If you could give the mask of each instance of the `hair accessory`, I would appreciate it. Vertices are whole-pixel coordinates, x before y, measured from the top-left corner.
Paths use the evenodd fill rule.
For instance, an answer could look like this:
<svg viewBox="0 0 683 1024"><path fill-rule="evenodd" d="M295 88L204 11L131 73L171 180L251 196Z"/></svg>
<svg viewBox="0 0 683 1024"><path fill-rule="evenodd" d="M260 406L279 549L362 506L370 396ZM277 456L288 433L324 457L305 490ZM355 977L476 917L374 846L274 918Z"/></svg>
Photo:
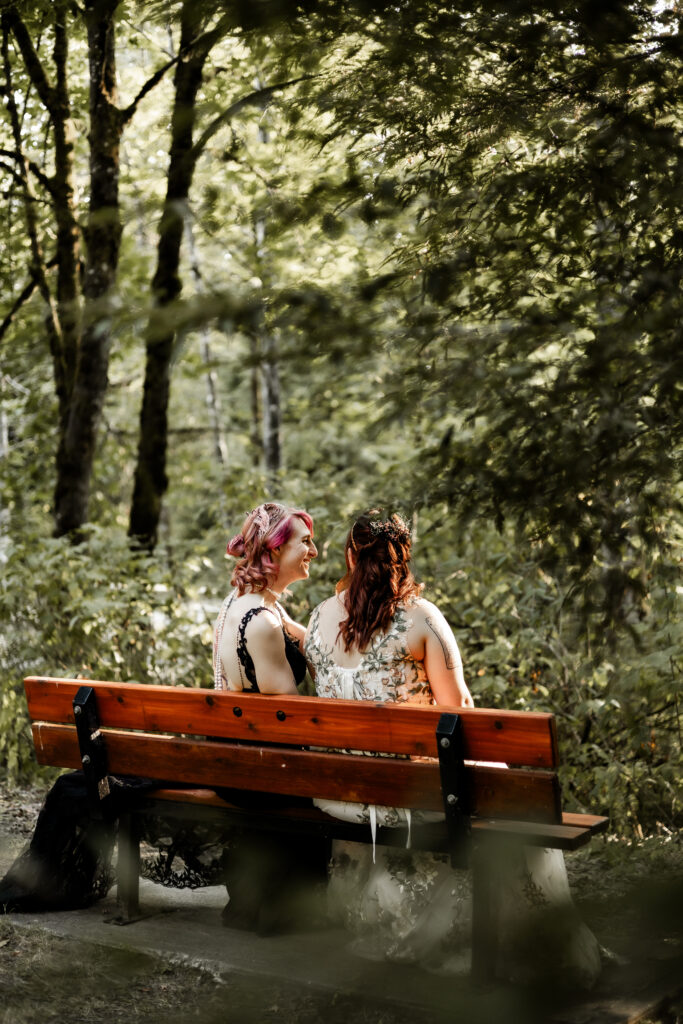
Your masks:
<svg viewBox="0 0 683 1024"><path fill-rule="evenodd" d="M369 531L375 538L382 537L397 541L404 541L410 537L410 533L406 524L400 516L397 515L387 520L371 520L368 524Z"/></svg>
<svg viewBox="0 0 683 1024"><path fill-rule="evenodd" d="M241 533L234 536L228 543L226 549L226 553L235 557L242 557L245 553L245 543L243 535Z"/></svg>

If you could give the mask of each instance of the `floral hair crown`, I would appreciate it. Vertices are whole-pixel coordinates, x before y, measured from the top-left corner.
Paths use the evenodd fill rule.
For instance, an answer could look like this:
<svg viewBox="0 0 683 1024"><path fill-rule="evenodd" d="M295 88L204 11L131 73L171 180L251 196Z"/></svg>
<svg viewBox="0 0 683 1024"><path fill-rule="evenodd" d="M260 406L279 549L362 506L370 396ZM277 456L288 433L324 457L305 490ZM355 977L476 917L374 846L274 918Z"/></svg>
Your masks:
<svg viewBox="0 0 683 1024"><path fill-rule="evenodd" d="M371 520L368 524L369 532L376 538L381 537L397 541L404 541L409 538L410 533L406 524L399 515L385 520Z"/></svg>

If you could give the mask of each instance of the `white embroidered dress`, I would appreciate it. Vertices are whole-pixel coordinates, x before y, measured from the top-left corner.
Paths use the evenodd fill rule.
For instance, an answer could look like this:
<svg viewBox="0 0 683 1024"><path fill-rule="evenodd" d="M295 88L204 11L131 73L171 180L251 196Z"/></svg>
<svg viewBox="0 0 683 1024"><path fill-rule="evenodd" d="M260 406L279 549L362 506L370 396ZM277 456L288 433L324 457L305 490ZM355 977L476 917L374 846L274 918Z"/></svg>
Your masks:
<svg viewBox="0 0 683 1024"><path fill-rule="evenodd" d="M405 609L399 609L387 633L377 633L359 664L353 668L342 667L334 662L332 651L326 645L319 631L319 606L313 611L306 641L306 656L315 669L317 695L323 697L393 703L434 704L433 698L423 665L412 658L406 646L405 639L408 628L408 617ZM407 809L325 800L314 800L318 807L335 817L354 822L369 823L374 836L376 825L393 827L431 820L438 820L442 815L429 812L411 812Z"/></svg>

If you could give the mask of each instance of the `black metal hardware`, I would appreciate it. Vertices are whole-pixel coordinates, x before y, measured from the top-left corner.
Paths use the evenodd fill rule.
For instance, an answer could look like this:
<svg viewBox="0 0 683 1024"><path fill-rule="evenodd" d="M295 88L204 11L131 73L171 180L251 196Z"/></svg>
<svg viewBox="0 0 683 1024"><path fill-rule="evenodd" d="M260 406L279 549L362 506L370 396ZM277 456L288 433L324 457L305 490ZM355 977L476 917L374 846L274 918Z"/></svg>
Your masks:
<svg viewBox="0 0 683 1024"><path fill-rule="evenodd" d="M278 710L276 713L276 718L280 721L284 721L286 718L286 714L283 710Z"/></svg>
<svg viewBox="0 0 683 1024"><path fill-rule="evenodd" d="M470 811L466 769L464 765L464 738L463 725L460 715L445 713L440 717L436 733L444 808L451 846L451 862L454 867L467 867L469 854L470 823L469 816Z"/></svg>
<svg viewBox="0 0 683 1024"><path fill-rule="evenodd" d="M97 817L110 817L111 800L105 742L99 728L95 692L92 687L83 686L79 688L73 701L73 709L83 770L93 813Z"/></svg>
<svg viewBox="0 0 683 1024"><path fill-rule="evenodd" d="M242 711L241 707L237 706L233 706L233 714L237 717L241 717L243 712Z"/></svg>

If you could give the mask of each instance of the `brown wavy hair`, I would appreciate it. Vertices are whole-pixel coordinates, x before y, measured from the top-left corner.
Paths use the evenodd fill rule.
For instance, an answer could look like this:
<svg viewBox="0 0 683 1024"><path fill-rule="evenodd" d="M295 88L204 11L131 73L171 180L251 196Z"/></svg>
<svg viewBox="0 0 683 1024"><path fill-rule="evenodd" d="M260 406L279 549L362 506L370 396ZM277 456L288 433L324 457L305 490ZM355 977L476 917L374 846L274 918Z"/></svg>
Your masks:
<svg viewBox="0 0 683 1024"><path fill-rule="evenodd" d="M386 632L396 613L398 607L421 593L423 586L415 581L409 566L411 551L411 534L404 520L395 513L384 518L380 510L372 510L358 517L348 535L345 549L348 572L341 585L347 590L348 618L341 624L339 633L346 651L353 647L364 651L378 631Z"/></svg>

